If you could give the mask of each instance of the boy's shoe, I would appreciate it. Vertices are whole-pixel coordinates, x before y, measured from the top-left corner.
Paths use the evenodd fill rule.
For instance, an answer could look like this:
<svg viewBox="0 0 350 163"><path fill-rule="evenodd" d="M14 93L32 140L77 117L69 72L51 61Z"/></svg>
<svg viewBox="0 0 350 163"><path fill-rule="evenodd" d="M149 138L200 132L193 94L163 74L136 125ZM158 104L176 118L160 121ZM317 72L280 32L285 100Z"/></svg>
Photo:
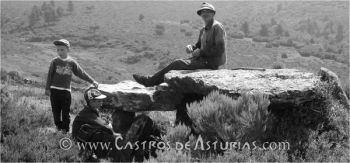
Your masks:
<svg viewBox="0 0 350 163"><path fill-rule="evenodd" d="M133 74L133 76L134 80L140 84L145 85L143 86L148 87L155 86L151 84L151 77L147 76L137 75L139 74Z"/></svg>

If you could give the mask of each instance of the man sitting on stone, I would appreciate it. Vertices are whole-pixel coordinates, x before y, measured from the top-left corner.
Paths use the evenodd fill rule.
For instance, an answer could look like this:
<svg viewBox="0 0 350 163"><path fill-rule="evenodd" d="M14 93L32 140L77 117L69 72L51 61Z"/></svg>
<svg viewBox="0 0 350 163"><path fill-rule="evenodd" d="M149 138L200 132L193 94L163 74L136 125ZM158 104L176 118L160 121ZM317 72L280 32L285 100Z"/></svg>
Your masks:
<svg viewBox="0 0 350 163"><path fill-rule="evenodd" d="M214 6L208 3L202 3L200 7L197 11L197 13L202 19L205 25L200 31L199 38L196 44L192 45L186 45L186 53L192 53L192 57L185 59L178 59L171 63L163 69L156 73L152 76L143 76L135 74L133 76L136 81L141 84L147 87L154 86L164 82L164 74L168 73L171 70L184 70L207 69L218 69L222 65L226 64L226 51L225 53L226 45L225 43L226 39L226 34L223 25L213 18L216 12Z"/></svg>

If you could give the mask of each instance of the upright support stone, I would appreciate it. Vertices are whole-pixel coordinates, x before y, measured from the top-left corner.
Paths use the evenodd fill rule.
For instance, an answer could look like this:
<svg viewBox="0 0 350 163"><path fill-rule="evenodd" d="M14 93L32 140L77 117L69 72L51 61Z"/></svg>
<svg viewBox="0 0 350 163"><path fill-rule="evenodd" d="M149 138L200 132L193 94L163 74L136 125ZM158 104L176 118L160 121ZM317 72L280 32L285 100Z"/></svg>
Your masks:
<svg viewBox="0 0 350 163"><path fill-rule="evenodd" d="M122 108L122 110L131 112L148 111L152 111L156 110L161 111L167 111L176 110L175 105L181 102L182 96L175 91L167 88L167 87L160 89L156 87L146 87L133 81L128 80L115 84L100 84L98 89L104 94L107 95L107 99L105 101L105 105L115 109L116 108Z"/></svg>
<svg viewBox="0 0 350 163"><path fill-rule="evenodd" d="M344 105L347 109L350 109L349 99L347 98L346 94L342 88L341 85L340 81L337 75L333 72L327 69L328 68L321 67L321 68L318 74L321 76L321 81L327 82L328 83L332 85L333 87L332 95L333 95L335 99L339 99L339 102Z"/></svg>

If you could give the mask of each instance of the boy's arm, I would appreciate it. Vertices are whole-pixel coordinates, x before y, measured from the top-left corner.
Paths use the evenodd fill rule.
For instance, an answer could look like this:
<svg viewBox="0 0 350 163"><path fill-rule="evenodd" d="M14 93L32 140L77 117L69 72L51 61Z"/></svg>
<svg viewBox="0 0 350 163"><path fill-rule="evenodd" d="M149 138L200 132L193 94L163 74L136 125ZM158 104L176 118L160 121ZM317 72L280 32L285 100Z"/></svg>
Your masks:
<svg viewBox="0 0 350 163"><path fill-rule="evenodd" d="M47 77L46 85L45 90L49 90L51 85L52 79L52 77L54 73L54 68L55 68L54 64L54 60L52 60L50 64L50 65Z"/></svg>
<svg viewBox="0 0 350 163"><path fill-rule="evenodd" d="M92 84L95 83L97 82L90 76L90 75L85 72L77 62L73 60L73 71L74 75L75 75L80 78Z"/></svg>

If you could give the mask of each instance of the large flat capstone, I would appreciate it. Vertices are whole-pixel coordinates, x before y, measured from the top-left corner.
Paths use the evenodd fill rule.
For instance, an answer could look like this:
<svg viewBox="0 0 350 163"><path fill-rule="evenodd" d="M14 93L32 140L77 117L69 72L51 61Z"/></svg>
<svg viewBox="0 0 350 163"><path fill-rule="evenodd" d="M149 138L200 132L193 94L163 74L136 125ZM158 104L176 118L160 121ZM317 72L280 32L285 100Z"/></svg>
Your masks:
<svg viewBox="0 0 350 163"><path fill-rule="evenodd" d="M293 69L239 69L231 70L227 69L213 70L181 70L171 71L165 75L165 80L166 84L161 84L164 86L149 87L145 87L133 81L125 81L115 84L101 84L98 89L108 96L107 103L114 108L123 108L123 110L135 112L140 111L150 111L154 110L161 111L165 111L176 110L176 107L183 103L187 98L195 96L206 96L211 92L216 90L220 92L228 95L234 98L238 97L243 93L261 93L269 96L271 104L276 106L289 105L297 106L306 102L315 100L316 90L320 83L325 82L338 82L337 76L326 69L322 68L319 74ZM340 87L339 89L335 89L335 93L338 99L343 98L344 105L349 105L344 94Z"/></svg>

